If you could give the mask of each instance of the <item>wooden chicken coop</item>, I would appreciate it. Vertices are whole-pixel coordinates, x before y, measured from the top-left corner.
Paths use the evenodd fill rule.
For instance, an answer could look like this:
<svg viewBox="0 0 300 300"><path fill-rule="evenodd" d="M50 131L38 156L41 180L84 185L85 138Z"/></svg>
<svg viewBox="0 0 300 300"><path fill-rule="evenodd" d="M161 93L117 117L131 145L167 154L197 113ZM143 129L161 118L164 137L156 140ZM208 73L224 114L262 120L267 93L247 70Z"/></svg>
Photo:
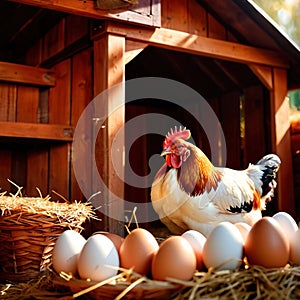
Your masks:
<svg viewBox="0 0 300 300"><path fill-rule="evenodd" d="M142 177L156 172L150 169L149 160L152 156L161 152L163 136L155 133L142 135L129 146L126 141L135 134L125 126L131 120L140 116L155 114L168 116L191 130L194 141L208 156L212 155L207 137L199 121L206 115L195 100L193 115L172 103L167 103L161 99L141 99L126 103L126 85L122 84L131 79L150 77L170 79L188 86L200 94L209 104L221 125L226 143L226 158L220 153L219 161L232 168L239 169L257 161L265 154L275 152L281 157L282 163L278 178L278 188L273 202L268 205L269 212L286 211L299 219L300 209L295 202L289 116L289 107L286 97L288 90L300 87L300 49L285 35L249 0L220 0L216 1L200 0L138 0L135 5L124 1L60 0L14 0L0 2L0 135L1 139L0 156L0 186L2 191L14 192L15 188L7 178L23 188L23 193L32 196L37 194L37 186L43 195L50 194L53 199L62 200L54 191L70 200L81 200L100 191L98 184L94 179L95 172L99 172L107 187L128 204L116 201L108 193L98 205L105 208L107 213L101 212L101 220L91 229L120 230L120 222L130 210L128 203L150 203L150 182L139 188L125 182L114 168L114 160L119 161L119 171L126 177L130 169ZM86 107L98 94L119 84L117 97L109 97L103 109L107 113L111 105L118 105L118 111L111 115L107 114L95 140L95 165L88 158L82 171L86 173L84 183L78 181L71 162L76 158L72 148L73 135L77 124ZM121 152L111 153L115 135L121 133ZM82 135L81 152L90 151L90 134ZM159 125L163 134L168 133L169 125L162 119ZM151 132L151 122L141 122L145 133ZM131 147L127 159L124 155L125 147ZM146 210L138 213L146 215L152 213ZM81 185L86 187L84 194Z"/></svg>

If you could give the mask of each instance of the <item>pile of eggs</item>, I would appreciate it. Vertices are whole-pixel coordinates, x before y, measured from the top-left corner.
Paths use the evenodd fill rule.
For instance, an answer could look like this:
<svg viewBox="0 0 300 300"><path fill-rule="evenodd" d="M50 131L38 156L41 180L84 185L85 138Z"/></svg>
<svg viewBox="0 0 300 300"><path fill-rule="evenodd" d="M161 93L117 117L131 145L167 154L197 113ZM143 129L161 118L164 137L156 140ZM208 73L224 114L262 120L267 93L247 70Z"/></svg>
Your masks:
<svg viewBox="0 0 300 300"><path fill-rule="evenodd" d="M116 275L121 268L132 270L155 280L166 280L171 277L181 280L191 280L196 270L203 271L209 268L233 270L238 269L245 260L248 265L258 265L268 268L285 267L288 263L300 265L300 231L294 219L288 214L284 212L280 212L271 217L263 217L251 227L245 223L236 223L222 222L216 225L206 237L196 230L189 230L181 235L167 237L159 246L155 237L148 231L140 227L133 230L124 238L112 233L104 232L98 232L86 239L76 231L67 230L59 236L54 246L52 257L53 267L58 274L62 271L87 280L102 281Z"/></svg>

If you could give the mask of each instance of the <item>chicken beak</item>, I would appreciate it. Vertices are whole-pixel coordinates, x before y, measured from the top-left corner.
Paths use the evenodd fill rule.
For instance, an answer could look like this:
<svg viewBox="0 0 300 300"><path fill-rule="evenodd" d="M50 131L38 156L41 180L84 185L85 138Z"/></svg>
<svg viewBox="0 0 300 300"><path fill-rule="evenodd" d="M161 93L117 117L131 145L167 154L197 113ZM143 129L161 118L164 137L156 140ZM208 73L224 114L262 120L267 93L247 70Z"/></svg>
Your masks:
<svg viewBox="0 0 300 300"><path fill-rule="evenodd" d="M165 156L166 155L171 154L171 151L167 150L164 150L161 152L161 156Z"/></svg>

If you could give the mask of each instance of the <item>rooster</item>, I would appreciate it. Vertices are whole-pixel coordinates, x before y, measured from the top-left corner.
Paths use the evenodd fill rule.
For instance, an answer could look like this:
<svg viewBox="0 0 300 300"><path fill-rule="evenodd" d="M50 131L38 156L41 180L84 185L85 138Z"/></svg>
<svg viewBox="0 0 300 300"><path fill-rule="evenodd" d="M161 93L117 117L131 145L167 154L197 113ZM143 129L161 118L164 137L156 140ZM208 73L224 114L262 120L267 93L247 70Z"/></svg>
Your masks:
<svg viewBox="0 0 300 300"><path fill-rule="evenodd" d="M262 210L266 210L266 203L270 201L277 184L275 180L281 161L277 155L271 154L265 156L255 164L250 164L246 170L235 170L228 168L215 167L200 149L187 141L191 135L189 130L175 127L167 134L163 143L163 150L161 155L165 157L165 162L155 176L151 189L151 199L153 207L162 221L173 234L180 234L189 229L197 230L206 236L216 224L223 221L235 222L245 222L251 226L262 217Z"/></svg>

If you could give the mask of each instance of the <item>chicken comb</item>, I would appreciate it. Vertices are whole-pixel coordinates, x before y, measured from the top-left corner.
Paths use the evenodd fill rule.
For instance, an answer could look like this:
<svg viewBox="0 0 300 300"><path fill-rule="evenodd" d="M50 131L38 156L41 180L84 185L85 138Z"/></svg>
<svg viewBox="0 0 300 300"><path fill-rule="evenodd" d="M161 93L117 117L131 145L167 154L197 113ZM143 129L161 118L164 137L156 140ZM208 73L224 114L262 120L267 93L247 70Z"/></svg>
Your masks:
<svg viewBox="0 0 300 300"><path fill-rule="evenodd" d="M183 128L179 127L179 131L177 128L177 126L176 125L173 131L172 127L168 133L167 134L164 143L164 147L168 146L171 143L177 139L181 139L185 140L189 139L191 135L190 130L186 129L186 127Z"/></svg>

